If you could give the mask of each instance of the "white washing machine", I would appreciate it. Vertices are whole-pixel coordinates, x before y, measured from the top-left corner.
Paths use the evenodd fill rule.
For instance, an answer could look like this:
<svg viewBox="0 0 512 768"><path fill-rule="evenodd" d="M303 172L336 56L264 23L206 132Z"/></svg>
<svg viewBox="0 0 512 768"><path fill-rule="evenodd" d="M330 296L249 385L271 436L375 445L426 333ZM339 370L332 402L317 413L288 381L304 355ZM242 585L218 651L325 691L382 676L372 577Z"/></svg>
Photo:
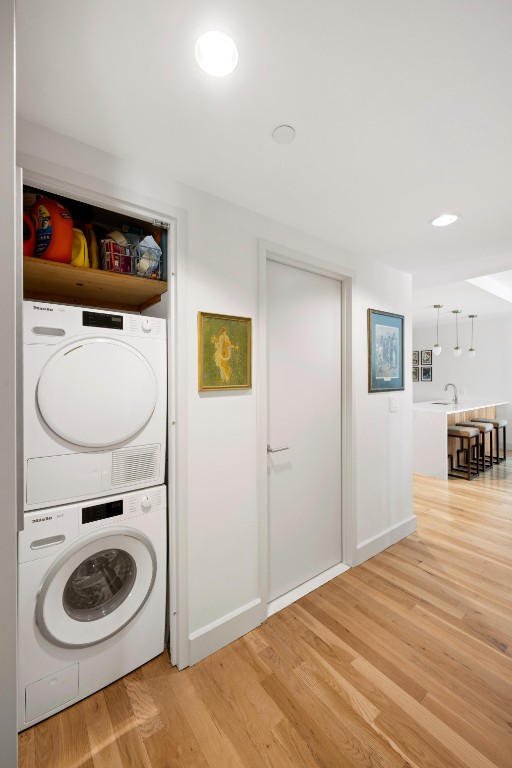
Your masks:
<svg viewBox="0 0 512 768"><path fill-rule="evenodd" d="M24 414L25 510L30 510L163 483L165 471L167 378L166 320L133 314L110 312L65 305L26 301L24 305L23 329L24 347Z"/></svg>
<svg viewBox="0 0 512 768"><path fill-rule="evenodd" d="M19 678L18 729L22 730L82 699L143 664L163 651L166 602L166 487L159 486L128 494L107 497L89 502L52 508L25 514L25 529L19 534L18 597L18 674Z"/></svg>

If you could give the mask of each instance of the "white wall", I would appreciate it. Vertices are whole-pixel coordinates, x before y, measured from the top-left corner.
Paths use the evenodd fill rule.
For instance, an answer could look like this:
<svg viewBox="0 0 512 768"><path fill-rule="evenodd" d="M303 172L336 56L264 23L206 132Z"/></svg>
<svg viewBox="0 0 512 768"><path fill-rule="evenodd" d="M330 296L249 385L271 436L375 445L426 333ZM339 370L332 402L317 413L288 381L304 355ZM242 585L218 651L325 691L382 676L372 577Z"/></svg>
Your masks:
<svg viewBox="0 0 512 768"><path fill-rule="evenodd" d="M16 532L17 528L16 507L17 487L16 440L16 371L15 342L16 322L15 293L15 136L14 107L14 2L7 0L0 4L0 134L0 228L4 258L0 283L0 319L2 330L2 363L0 367L0 523L1 527L0 546L1 579L0 602L0 763L4 768L13 768L17 765L16 688Z"/></svg>
<svg viewBox="0 0 512 768"><path fill-rule="evenodd" d="M406 375L406 390L395 393L399 411L389 413L389 394L367 394L367 309L371 307L405 315L405 358L411 359L411 276L350 254L299 231L196 190L169 181L156 170L138 168L23 122L19 130L20 163L35 170L146 205L177 215L179 236L178 289L180 306L178 322L179 378L178 398L179 458L181 547L186 544L188 595L180 610L187 612L191 660L195 660L249 628L240 617L250 615L260 596L260 548L267 545L258 538L261 503L258 470L258 359L255 351L252 391L233 394L197 393L197 312L201 310L253 317L254 350L258 350L258 241L262 238L311 257L342 266L355 275L348 334L354 360L351 389L354 434L349 443L351 474L344 481L352 484L353 513L355 520L354 561L361 561L415 529L412 513L412 385Z"/></svg>
<svg viewBox="0 0 512 768"><path fill-rule="evenodd" d="M508 441L512 441L512 356L510 352L512 341L512 310L511 312L486 319L478 317L474 322L474 346L476 353L472 359L467 352L471 344L471 324L469 320L459 322L459 344L463 351L459 358L454 357L452 350L455 345L455 326L441 326L439 330L439 338L442 349L440 356L433 356L432 375L432 383L420 382L413 384L413 398L414 402L451 398L452 388L446 393L443 389L447 382L455 383L459 392L459 402L463 403L465 398L469 399L482 398L489 401L511 401L511 405L500 407L500 414L510 422L511 427L507 435ZM415 328L413 332L413 350L432 349L436 336L436 326Z"/></svg>

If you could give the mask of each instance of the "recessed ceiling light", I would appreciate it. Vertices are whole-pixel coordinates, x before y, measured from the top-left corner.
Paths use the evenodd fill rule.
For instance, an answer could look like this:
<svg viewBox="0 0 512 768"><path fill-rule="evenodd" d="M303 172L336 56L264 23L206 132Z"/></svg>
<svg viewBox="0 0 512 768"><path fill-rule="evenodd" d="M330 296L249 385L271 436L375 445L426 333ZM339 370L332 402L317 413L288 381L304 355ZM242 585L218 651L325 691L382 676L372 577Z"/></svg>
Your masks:
<svg viewBox="0 0 512 768"><path fill-rule="evenodd" d="M277 143L282 144L291 143L294 139L296 134L295 130L292 126L286 125L280 125L273 130L272 137Z"/></svg>
<svg viewBox="0 0 512 768"><path fill-rule="evenodd" d="M458 220L459 216L456 214L442 214L431 222L433 226L440 227L448 226Z"/></svg>
<svg viewBox="0 0 512 768"><path fill-rule="evenodd" d="M235 44L232 39L222 32L216 31L210 31L201 35L196 42L195 51L195 57L200 67L207 73L215 77L223 77L231 73L236 67L238 60L238 52Z"/></svg>

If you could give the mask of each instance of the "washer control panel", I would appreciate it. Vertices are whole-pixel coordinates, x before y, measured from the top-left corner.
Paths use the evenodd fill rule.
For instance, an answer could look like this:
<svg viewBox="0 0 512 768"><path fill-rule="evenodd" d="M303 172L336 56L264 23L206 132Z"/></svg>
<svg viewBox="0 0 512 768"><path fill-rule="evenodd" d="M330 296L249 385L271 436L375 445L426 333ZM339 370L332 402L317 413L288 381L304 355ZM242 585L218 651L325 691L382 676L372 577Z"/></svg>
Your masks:
<svg viewBox="0 0 512 768"><path fill-rule="evenodd" d="M118 525L130 525L129 520L144 516L165 514L166 504L166 486L155 486L140 491L93 500L79 504L72 504L29 512L24 514L24 529L18 533L18 554L20 563L53 556L79 537L101 528Z"/></svg>
<svg viewBox="0 0 512 768"><path fill-rule="evenodd" d="M82 524L85 524L115 517L123 514L123 499L117 499L117 500L89 506L82 508L81 515L81 520Z"/></svg>

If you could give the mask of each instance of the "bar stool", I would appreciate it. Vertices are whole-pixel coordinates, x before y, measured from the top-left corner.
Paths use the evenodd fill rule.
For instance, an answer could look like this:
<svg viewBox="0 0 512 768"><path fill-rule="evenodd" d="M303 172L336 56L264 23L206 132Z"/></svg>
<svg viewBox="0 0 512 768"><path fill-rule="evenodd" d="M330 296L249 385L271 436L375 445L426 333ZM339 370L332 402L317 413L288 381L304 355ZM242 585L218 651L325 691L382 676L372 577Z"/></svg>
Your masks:
<svg viewBox="0 0 512 768"><path fill-rule="evenodd" d="M496 432L496 455L493 462L496 464L506 461L506 434L507 420L503 419L483 418L476 417L471 421L492 424L494 429ZM499 445L500 441L499 437L501 428L503 431L503 454L500 458L499 451Z"/></svg>
<svg viewBox="0 0 512 768"><path fill-rule="evenodd" d="M472 421L460 422L459 421L458 426L477 428L480 433L480 443L478 452L481 462L481 471L485 472L493 468L493 425L486 423L474 421ZM489 435L490 446L489 457L486 456L486 436Z"/></svg>
<svg viewBox="0 0 512 768"><path fill-rule="evenodd" d="M480 432L476 427L452 426L448 426L447 433L448 437L453 437L459 440L459 447L456 452L457 458L457 466L453 467L453 454L448 454L450 464L450 468L448 472L448 477L456 477L471 480L479 476L479 466L478 455L480 443ZM477 453L476 470L472 472L473 466L471 455L476 448ZM461 466L460 459L460 453L466 454L466 464Z"/></svg>

